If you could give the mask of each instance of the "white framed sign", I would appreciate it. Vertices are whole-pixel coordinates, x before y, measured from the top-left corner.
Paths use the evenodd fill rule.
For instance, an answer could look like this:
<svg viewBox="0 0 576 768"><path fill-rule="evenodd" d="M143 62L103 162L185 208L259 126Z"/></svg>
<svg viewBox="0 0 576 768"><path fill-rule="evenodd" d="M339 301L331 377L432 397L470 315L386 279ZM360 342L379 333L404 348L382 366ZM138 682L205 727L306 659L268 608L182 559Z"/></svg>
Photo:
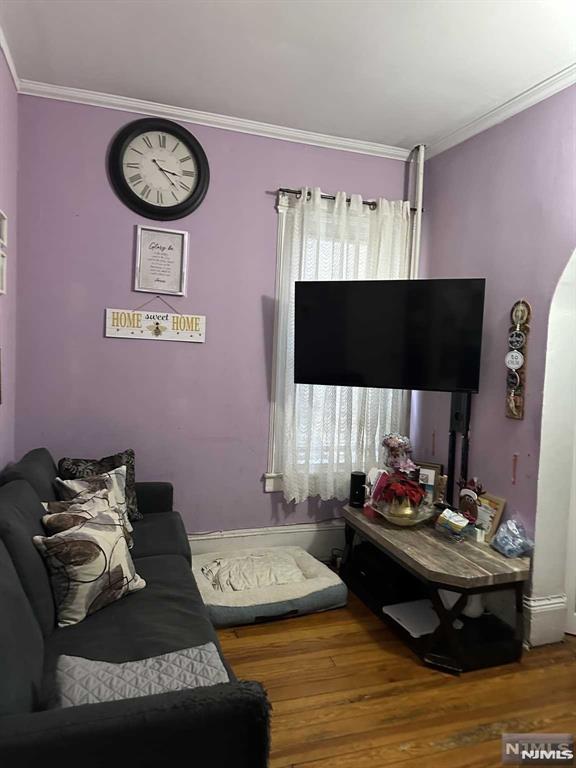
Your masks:
<svg viewBox="0 0 576 768"><path fill-rule="evenodd" d="M206 316L140 310L106 308L105 336L110 338L147 339L203 343L205 340Z"/></svg>
<svg viewBox="0 0 576 768"><path fill-rule="evenodd" d="M0 295L6 294L6 268L7 258L6 254L0 245Z"/></svg>
<svg viewBox="0 0 576 768"><path fill-rule="evenodd" d="M188 253L188 232L175 230L161 229L137 225L136 230L136 254L134 290L144 292L182 296L186 296L186 288Z"/></svg>
<svg viewBox="0 0 576 768"><path fill-rule="evenodd" d="M8 234L8 220L6 214L0 210L0 294L6 294L6 272L7 256Z"/></svg>

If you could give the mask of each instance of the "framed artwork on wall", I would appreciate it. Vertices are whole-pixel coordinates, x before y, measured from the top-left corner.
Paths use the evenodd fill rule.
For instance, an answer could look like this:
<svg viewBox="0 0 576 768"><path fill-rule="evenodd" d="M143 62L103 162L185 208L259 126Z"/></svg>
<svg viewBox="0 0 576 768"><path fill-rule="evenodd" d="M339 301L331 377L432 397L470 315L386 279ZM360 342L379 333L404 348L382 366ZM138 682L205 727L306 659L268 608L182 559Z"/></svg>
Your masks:
<svg viewBox="0 0 576 768"><path fill-rule="evenodd" d="M5 252L0 246L0 294L6 294L6 267L7 257Z"/></svg>
<svg viewBox="0 0 576 768"><path fill-rule="evenodd" d="M8 234L8 220L6 214L0 210L0 294L6 294L6 274L7 256Z"/></svg>
<svg viewBox="0 0 576 768"><path fill-rule="evenodd" d="M182 231L155 228L137 225L136 230L136 253L134 290L138 291L179 296L186 296L186 289L188 252L188 232Z"/></svg>

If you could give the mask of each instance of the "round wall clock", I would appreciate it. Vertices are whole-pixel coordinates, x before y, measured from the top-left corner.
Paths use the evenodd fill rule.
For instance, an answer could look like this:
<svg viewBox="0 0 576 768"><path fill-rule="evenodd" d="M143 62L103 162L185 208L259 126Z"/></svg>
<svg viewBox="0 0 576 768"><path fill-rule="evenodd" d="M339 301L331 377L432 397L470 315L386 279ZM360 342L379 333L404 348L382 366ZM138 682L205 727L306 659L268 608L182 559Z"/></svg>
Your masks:
<svg viewBox="0 0 576 768"><path fill-rule="evenodd" d="M108 156L108 170L111 183L119 198L132 210L148 218L159 220L171 220L184 217L196 209L205 197L209 183L209 166L205 152L192 134L180 125L162 118L145 118L127 124L113 139Z"/></svg>

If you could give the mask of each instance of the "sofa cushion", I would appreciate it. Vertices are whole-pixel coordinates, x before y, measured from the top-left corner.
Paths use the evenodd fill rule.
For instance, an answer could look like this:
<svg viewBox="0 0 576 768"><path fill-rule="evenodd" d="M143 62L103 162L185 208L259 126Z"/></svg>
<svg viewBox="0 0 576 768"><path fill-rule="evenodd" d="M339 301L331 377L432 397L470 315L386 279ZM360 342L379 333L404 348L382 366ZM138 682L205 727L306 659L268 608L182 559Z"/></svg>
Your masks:
<svg viewBox="0 0 576 768"><path fill-rule="evenodd" d="M25 592L45 636L51 633L55 627L55 608L49 576L41 555L33 544L32 536L44 534L41 519L45 512L41 502L32 487L25 480L16 480L0 487L0 538L4 543L10 555Z"/></svg>
<svg viewBox="0 0 576 768"><path fill-rule="evenodd" d="M217 637L199 593L189 565L183 557L177 555L148 556L135 560L136 571L146 580L146 588L88 617L80 624L57 630L46 641L48 668L54 670L56 657L61 654L114 662L122 662L146 658L211 642L219 646Z"/></svg>
<svg viewBox="0 0 576 768"><path fill-rule="evenodd" d="M50 536L64 531L98 517L102 514L111 515L121 526L129 549L133 544L131 532L132 528L131 523L129 530L126 526L127 517L123 516L113 500L111 501L108 489L104 487L93 494L82 494L69 501L41 502L47 513L43 516L42 521L46 534Z"/></svg>
<svg viewBox="0 0 576 768"><path fill-rule="evenodd" d="M67 480L57 477L54 482L57 495L64 501L81 501L101 494L103 489L107 491L110 504L123 519L125 527L128 532L132 532L132 526L127 512L126 489L126 466L122 466L99 475L94 475L89 477Z"/></svg>
<svg viewBox="0 0 576 768"><path fill-rule="evenodd" d="M30 712L37 708L42 677L44 650L44 643L41 630L24 591L11 558L4 544L0 542L0 715Z"/></svg>
<svg viewBox="0 0 576 768"><path fill-rule="evenodd" d="M145 515L142 520L134 521L132 534L134 542L132 553L133 558L167 554L181 555L191 562L190 547L182 519L178 512L171 511Z"/></svg>
<svg viewBox="0 0 576 768"><path fill-rule="evenodd" d="M50 536L34 536L33 541L45 560L50 571L59 627L65 627L83 621L87 616L106 607L130 593L145 588L145 583L135 571L126 541L122 518L113 511L101 513L72 527Z"/></svg>
<svg viewBox="0 0 576 768"><path fill-rule="evenodd" d="M61 458L58 464L58 474L63 479L73 479L84 478L105 473L122 466L126 466L126 483L125 487L127 510L130 521L141 519L142 515L138 509L135 478L135 455L134 450L128 449L119 453L99 459L69 458Z"/></svg>
<svg viewBox="0 0 576 768"><path fill-rule="evenodd" d="M56 465L49 451L43 447L29 451L20 461L8 465L0 475L0 485L17 480L26 480L37 493L41 501L52 501L57 499L53 483L57 475Z"/></svg>

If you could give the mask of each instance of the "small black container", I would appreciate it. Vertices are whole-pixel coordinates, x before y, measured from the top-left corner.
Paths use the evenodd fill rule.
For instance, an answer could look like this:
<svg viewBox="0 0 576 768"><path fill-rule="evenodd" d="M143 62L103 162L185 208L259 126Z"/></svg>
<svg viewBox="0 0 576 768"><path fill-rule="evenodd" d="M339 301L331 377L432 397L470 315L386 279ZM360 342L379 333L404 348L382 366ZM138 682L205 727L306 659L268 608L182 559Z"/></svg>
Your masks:
<svg viewBox="0 0 576 768"><path fill-rule="evenodd" d="M359 508L363 508L365 501L365 492L366 474L361 471L355 471L351 473L350 492L350 500L349 502L351 507Z"/></svg>

